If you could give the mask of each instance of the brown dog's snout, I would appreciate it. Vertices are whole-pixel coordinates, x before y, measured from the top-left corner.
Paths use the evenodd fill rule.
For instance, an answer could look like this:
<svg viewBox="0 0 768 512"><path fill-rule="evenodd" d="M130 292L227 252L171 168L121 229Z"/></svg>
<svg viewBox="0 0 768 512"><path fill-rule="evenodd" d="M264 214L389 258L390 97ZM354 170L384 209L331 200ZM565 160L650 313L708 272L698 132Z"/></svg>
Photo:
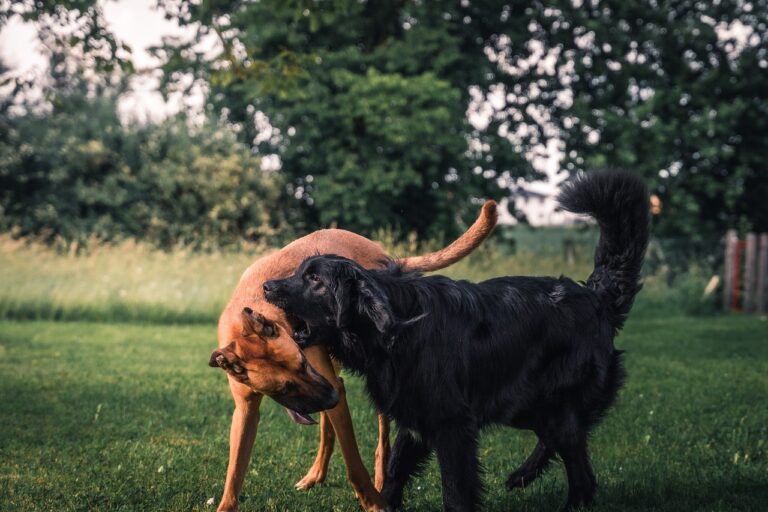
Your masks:
<svg viewBox="0 0 768 512"><path fill-rule="evenodd" d="M303 414L309 414L320 411L334 408L338 403L340 398L338 393L328 381L318 374L315 376L311 376L305 377L298 382L296 386L291 388L289 392L278 393L271 395L273 399L285 407L293 411Z"/></svg>
<svg viewBox="0 0 768 512"><path fill-rule="evenodd" d="M310 365L308 365L304 357L305 378L308 382L307 390L306 394L313 397L314 402L316 402L315 406L320 410L332 409L338 403L339 399L338 393L328 380L319 373Z"/></svg>

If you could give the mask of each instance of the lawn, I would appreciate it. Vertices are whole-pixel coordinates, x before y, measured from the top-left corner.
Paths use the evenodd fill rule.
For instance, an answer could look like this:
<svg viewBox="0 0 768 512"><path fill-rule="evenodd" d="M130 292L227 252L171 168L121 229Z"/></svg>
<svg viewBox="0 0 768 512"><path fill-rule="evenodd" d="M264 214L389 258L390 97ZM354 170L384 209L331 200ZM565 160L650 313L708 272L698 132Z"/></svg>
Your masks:
<svg viewBox="0 0 768 512"><path fill-rule="evenodd" d="M206 367L208 354L215 344L214 323L185 326L4 320L0 322L0 504L1 510L214 510L206 502L221 495L227 456L229 417L232 408L223 372ZM626 351L629 378L616 407L592 437L591 452L599 484L595 511L640 510L766 510L768 492L768 321L742 316L696 317L642 313L632 317L616 344ZM278 405L265 399L253 460L244 489L243 511L355 511L358 507L346 482L340 454L334 454L328 482L306 493L292 488L313 460L318 428L294 425ZM525 458L535 442L531 434L505 428L485 432L480 450L488 489L485 510L556 511L566 496L561 464L526 490L509 493L502 486L508 472ZM376 426L375 417L357 379L347 378L352 411L364 459L372 463ZM405 499L408 511L440 510L439 478L434 461L426 473L412 482Z"/></svg>

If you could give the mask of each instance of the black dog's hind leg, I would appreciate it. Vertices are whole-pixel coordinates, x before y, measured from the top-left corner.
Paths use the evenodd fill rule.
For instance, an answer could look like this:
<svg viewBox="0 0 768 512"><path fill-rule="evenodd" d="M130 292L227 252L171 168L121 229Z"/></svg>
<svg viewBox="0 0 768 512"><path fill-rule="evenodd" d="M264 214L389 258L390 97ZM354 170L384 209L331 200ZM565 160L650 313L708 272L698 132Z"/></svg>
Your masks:
<svg viewBox="0 0 768 512"><path fill-rule="evenodd" d="M589 459L587 451L587 430L575 414L566 414L562 421L558 422L560 426L555 433L554 441L557 452L563 460L567 474L568 486L568 498L563 510L568 511L580 505L590 505L593 500L596 488L596 480Z"/></svg>
<svg viewBox="0 0 768 512"><path fill-rule="evenodd" d="M472 512L478 509L482 488L480 477L480 468L477 455L477 440L478 432L475 428L463 425L459 425L441 430L435 438L435 446L440 467L441 474L444 512Z"/></svg>
<svg viewBox="0 0 768 512"><path fill-rule="evenodd" d="M420 472L424 467L431 452L429 445L423 440L414 436L402 428L398 433L387 463L385 479L381 494L390 506L396 509L400 507L404 488L411 476Z"/></svg>
<svg viewBox="0 0 768 512"><path fill-rule="evenodd" d="M533 451L524 463L511 473L507 480L506 485L510 490L516 488L523 488L527 486L531 483L546 470L555 454L555 449L546 444L539 437L539 441Z"/></svg>

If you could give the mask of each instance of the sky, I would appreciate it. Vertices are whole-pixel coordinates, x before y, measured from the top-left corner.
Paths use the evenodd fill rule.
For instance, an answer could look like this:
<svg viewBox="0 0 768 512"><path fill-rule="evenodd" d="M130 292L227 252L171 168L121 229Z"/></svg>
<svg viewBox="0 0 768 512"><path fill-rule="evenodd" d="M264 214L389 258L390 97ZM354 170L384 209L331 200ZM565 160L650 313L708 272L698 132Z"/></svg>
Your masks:
<svg viewBox="0 0 768 512"><path fill-rule="evenodd" d="M164 36L192 37L191 31L183 29L174 20L166 20L162 13L155 8L156 0L120 0L103 3L104 16L113 33L132 48L134 63L139 70L151 68L157 64L147 50L151 46L160 44ZM132 84L133 92L121 98L120 109L122 118L141 121L158 121L182 109L188 110L202 107L203 98L201 94L190 96L173 95L166 103L157 90L157 79L151 76L144 75L135 79ZM11 67L14 73L25 75L46 69L47 61L43 54L41 45L36 36L36 30L33 23L26 23L16 16L10 20L0 31L0 55L5 63Z"/></svg>

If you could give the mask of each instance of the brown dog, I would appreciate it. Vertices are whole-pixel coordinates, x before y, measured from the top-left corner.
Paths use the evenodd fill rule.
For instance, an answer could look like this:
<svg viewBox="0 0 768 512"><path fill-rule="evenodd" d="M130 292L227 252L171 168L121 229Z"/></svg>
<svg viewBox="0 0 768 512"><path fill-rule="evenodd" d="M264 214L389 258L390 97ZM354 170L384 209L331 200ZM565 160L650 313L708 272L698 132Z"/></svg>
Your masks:
<svg viewBox="0 0 768 512"><path fill-rule="evenodd" d="M309 347L303 354L292 338L292 326L283 311L264 301L263 282L291 275L305 258L320 253L334 253L354 260L366 267L377 267L387 256L379 245L363 237L344 230L329 229L317 231L297 240L278 251L257 260L245 271L219 321L218 332L218 348L211 356L210 364L227 370L230 389L235 402L230 435L230 454L224 492L217 511L236 511L259 420L259 406L263 396L267 394L286 407L294 420L301 423L312 423L305 413L325 409L320 418L320 443L316 459L305 477L296 484L298 489L308 489L325 479L334 441L334 432L338 438L350 483L362 508L367 511L385 510L388 506L377 490L383 485L383 470L389 447L389 425L386 418L379 416L379 440L376 452L375 472L376 482L374 486L359 454L343 385L325 348L321 345ZM401 259L399 263L412 270L429 271L446 267L467 255L481 243L495 226L497 215L495 202L487 201L475 223L462 236L444 249L426 255Z"/></svg>

